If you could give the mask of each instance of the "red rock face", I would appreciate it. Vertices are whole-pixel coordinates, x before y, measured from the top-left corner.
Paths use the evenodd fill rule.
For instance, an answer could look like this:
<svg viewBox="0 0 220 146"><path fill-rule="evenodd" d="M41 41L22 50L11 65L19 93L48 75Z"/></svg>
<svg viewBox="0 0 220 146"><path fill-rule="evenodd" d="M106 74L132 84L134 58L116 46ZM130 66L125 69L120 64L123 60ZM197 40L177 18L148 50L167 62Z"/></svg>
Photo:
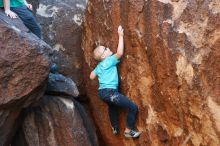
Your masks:
<svg viewBox="0 0 220 146"><path fill-rule="evenodd" d="M200 1L176 0L154 0L106 1L90 0L87 9L83 43L84 53L86 62L85 73L87 77L97 64L93 58L93 51L96 45L104 45L116 52L118 38L117 33L117 27L121 24L125 30L125 53L119 68L121 84L120 88L122 93L126 95L139 106L139 111L137 123L137 128L144 131L141 137L137 140L126 140L123 136L123 132L125 125L126 112L122 112L120 120L122 130L120 136L115 137L112 134L107 113L107 106L99 99L97 90L98 86L98 81L86 81L87 94L89 94L94 118L100 130L103 139L106 145L140 145L144 146L151 145L170 145L174 146L179 145L211 145L215 146L220 145L220 86L220 80L219 76L220 66L220 55L219 51L220 43L220 4L218 0L213 1L209 0Z"/></svg>

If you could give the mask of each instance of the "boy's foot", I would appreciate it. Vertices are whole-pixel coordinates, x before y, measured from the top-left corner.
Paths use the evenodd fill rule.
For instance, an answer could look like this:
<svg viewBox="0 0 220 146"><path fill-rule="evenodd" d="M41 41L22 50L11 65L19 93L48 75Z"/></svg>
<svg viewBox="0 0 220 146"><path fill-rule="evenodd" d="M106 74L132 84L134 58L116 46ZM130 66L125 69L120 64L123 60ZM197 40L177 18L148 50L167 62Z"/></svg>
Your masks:
<svg viewBox="0 0 220 146"><path fill-rule="evenodd" d="M130 130L130 132L125 132L124 135L126 138L138 138L141 134L143 132L139 132L134 130Z"/></svg>
<svg viewBox="0 0 220 146"><path fill-rule="evenodd" d="M115 135L119 134L119 128L114 128L113 126L112 131L113 129L113 134Z"/></svg>

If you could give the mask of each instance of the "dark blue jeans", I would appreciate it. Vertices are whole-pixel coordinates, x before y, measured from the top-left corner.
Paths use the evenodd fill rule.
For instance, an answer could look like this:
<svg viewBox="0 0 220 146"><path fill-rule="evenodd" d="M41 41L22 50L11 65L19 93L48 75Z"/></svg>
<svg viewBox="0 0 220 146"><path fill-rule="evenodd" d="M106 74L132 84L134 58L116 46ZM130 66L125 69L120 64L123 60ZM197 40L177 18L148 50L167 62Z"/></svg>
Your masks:
<svg viewBox="0 0 220 146"><path fill-rule="evenodd" d="M40 38L41 38L41 31L39 25L38 25L36 20L34 16L30 10L25 6L20 6L18 7L12 7L10 8L12 11L16 13L23 22L26 27L33 33Z"/></svg>
<svg viewBox="0 0 220 146"><path fill-rule="evenodd" d="M136 128L135 127L136 116L138 109L137 105L136 105L125 96L119 93L118 90L114 89L111 89L108 88L104 89L100 89L99 91L99 95L103 101L107 103L108 105L109 112L109 116L111 123L112 127L119 128L118 119L118 108L122 107L123 108L128 108L129 110L127 118L127 122L126 124L127 128L132 129Z"/></svg>

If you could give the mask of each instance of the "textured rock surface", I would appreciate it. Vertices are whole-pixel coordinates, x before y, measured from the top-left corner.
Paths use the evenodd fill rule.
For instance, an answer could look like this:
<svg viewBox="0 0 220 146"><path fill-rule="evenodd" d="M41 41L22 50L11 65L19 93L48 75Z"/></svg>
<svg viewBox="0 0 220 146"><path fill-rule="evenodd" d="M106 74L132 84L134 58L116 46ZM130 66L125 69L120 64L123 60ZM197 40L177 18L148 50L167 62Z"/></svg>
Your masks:
<svg viewBox="0 0 220 146"><path fill-rule="evenodd" d="M1 17L0 21L1 22L0 27L1 34L0 39L0 80L1 80L0 85L0 107L4 105L12 103L17 100L28 95L42 83L46 79L49 72L49 65L48 61L46 57L43 53L48 54L50 47L40 40L35 37L34 35L26 33L19 29L19 25L24 25L20 22L17 27L13 25L20 20L12 21L6 18ZM1 20L8 20L8 24Z"/></svg>
<svg viewBox="0 0 220 146"><path fill-rule="evenodd" d="M12 139L12 138L16 131L18 127L21 123L18 119L19 115L21 112L21 108L9 108L7 109L1 109L0 112L0 116L1 120L0 125L0 141L1 139L0 144L1 146L5 146L9 145Z"/></svg>
<svg viewBox="0 0 220 146"><path fill-rule="evenodd" d="M219 74L220 68L220 55L219 51L220 43L220 2L217 0L205 0L201 1L193 0L141 0L107 1L89 0L86 16L85 31L83 39L83 45L86 63L86 75L89 76L90 71L95 67L96 63L92 57L93 50L96 45L101 44L111 48L116 51L118 38L117 33L117 28L121 23L125 30L125 54L120 66L121 91L137 104L139 105L139 111L137 124L137 128L144 131L141 137L137 140L127 140L123 138L123 132L118 137L112 136L109 120L107 114L107 107L99 98L97 93L98 81L87 81L86 86L87 92L90 97L94 118L101 132L101 136L107 145L121 146L122 145L139 145L143 146L170 145L174 146L181 145L205 145L216 146L220 145L220 78ZM122 113L120 120L122 132L123 130L125 121L125 112Z"/></svg>
<svg viewBox="0 0 220 146"><path fill-rule="evenodd" d="M57 96L44 96L38 106L34 107L28 112L23 124L22 129L19 134L19 138L15 141L13 145L16 146L24 145L25 146L84 146L90 146L94 145L94 146L98 145L97 140L93 127L90 125L89 130L84 127L86 122L89 123L89 118L85 119L82 119L81 115L79 112L79 103L75 107L76 102L75 100L75 104L71 99L64 98Z"/></svg>
<svg viewBox="0 0 220 146"><path fill-rule="evenodd" d="M18 19L13 20L5 16L5 15L0 9L0 120L1 118L0 127L0 145L8 145L12 137L20 123L20 121L18 121L18 117L22 109L26 107L32 103L36 101L41 97L45 90L45 81L49 72L49 67L48 56L51 50L49 46L42 41L38 39L34 34L28 33L28 30L24 26L22 22Z"/></svg>
<svg viewBox="0 0 220 146"><path fill-rule="evenodd" d="M42 0L30 0L33 4L36 9L36 16L41 26L43 35L44 41L51 45L57 52L57 57L53 59L59 67L59 72L67 76L72 78L76 83L78 87L81 94L84 94L85 89L83 87L83 75L82 71L83 61L83 52L81 46L82 31L82 27L83 17L86 5L86 0L46 0L48 1Z"/></svg>

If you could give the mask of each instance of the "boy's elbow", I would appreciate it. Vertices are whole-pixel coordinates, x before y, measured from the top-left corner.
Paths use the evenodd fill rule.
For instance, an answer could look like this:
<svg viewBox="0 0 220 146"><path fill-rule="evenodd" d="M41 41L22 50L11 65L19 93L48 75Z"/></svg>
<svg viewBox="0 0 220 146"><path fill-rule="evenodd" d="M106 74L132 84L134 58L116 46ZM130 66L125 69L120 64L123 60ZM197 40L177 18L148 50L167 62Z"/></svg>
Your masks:
<svg viewBox="0 0 220 146"><path fill-rule="evenodd" d="M90 80L94 80L96 76L93 72L90 74Z"/></svg>
<svg viewBox="0 0 220 146"><path fill-rule="evenodd" d="M91 80L95 79L90 75L89 79L90 77L90 81Z"/></svg>
<svg viewBox="0 0 220 146"><path fill-rule="evenodd" d="M94 80L94 77L90 76L90 80Z"/></svg>
<svg viewBox="0 0 220 146"><path fill-rule="evenodd" d="M116 53L116 56L119 60L123 55L123 53Z"/></svg>

